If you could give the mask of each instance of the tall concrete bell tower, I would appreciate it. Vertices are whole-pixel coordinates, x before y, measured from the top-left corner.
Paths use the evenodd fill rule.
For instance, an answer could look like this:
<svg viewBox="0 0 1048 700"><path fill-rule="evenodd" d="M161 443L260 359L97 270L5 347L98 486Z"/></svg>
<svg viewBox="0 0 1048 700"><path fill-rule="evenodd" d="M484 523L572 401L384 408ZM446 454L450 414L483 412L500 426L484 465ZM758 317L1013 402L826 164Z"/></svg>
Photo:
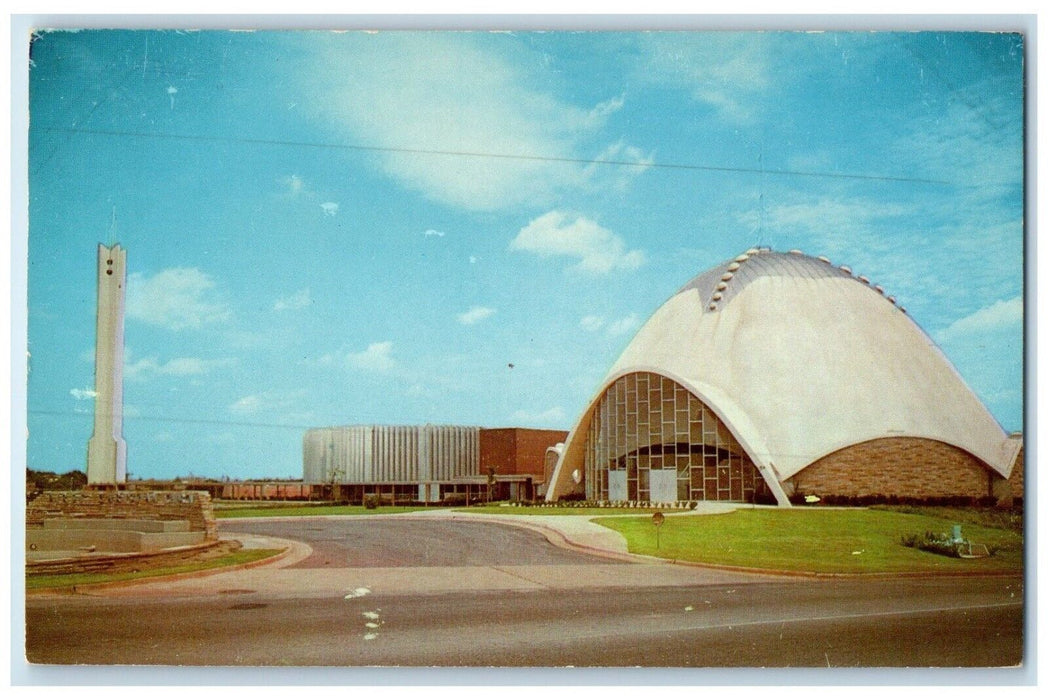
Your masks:
<svg viewBox="0 0 1048 700"><path fill-rule="evenodd" d="M126 276L126 251L117 243L110 247L100 244L98 248L95 372L95 399L94 432L88 443L88 458L87 473L88 485L115 486L126 482L126 444L122 435L123 400L122 393L122 379L124 352L124 327Z"/></svg>

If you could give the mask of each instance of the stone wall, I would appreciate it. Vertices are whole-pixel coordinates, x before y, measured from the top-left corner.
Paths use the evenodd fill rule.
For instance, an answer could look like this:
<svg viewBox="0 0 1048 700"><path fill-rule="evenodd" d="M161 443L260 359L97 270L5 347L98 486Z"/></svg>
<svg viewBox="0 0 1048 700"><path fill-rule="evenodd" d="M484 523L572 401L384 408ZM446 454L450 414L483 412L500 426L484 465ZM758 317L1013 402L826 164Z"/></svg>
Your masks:
<svg viewBox="0 0 1048 700"><path fill-rule="evenodd" d="M992 495L993 472L979 460L961 449L936 441L918 438L894 437L875 440L844 448L814 462L789 480L797 494L825 496L895 496L919 498L962 496L980 498Z"/></svg>
<svg viewBox="0 0 1048 700"><path fill-rule="evenodd" d="M84 491L45 491L27 505L26 521L27 527L42 526L45 518L96 518L154 520L174 520L189 521L190 530L204 532L206 541L217 541L217 526L209 493L194 491Z"/></svg>
<svg viewBox="0 0 1048 700"><path fill-rule="evenodd" d="M998 497L998 504L1006 506L1014 505L1015 499L1024 499L1024 445L1020 445L1015 458L1010 476L1007 480L1000 479L994 483L994 495Z"/></svg>
<svg viewBox="0 0 1048 700"><path fill-rule="evenodd" d="M1011 474L1008 481L1011 487L1011 493L1014 498L1024 498L1024 456L1025 446L1021 446L1019 450L1018 455Z"/></svg>

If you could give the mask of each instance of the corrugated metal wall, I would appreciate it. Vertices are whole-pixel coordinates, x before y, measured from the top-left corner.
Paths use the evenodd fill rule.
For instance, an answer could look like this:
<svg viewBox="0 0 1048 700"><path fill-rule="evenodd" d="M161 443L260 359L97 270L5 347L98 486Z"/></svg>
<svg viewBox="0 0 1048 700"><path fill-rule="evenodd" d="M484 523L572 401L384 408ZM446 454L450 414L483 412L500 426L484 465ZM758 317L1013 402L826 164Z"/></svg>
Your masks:
<svg viewBox="0 0 1048 700"><path fill-rule="evenodd" d="M426 425L422 426L353 426L311 429L305 434L303 442L303 476L305 483L331 483L333 472L335 483L359 483L443 481L458 477L479 475L479 427Z"/></svg>

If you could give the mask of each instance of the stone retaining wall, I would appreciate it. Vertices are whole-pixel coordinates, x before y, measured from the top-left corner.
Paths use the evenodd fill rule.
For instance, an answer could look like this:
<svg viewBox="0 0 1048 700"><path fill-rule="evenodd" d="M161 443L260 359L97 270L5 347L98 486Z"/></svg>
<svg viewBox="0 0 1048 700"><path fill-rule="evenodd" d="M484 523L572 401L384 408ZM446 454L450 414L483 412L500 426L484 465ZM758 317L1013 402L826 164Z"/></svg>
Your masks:
<svg viewBox="0 0 1048 700"><path fill-rule="evenodd" d="M42 526L45 518L92 518L188 521L191 531L204 533L205 542L217 540L217 526L209 493L194 491L101 491L85 490L79 491L44 492L27 505L26 522L27 527Z"/></svg>
<svg viewBox="0 0 1048 700"><path fill-rule="evenodd" d="M880 439L848 447L817 460L792 478L795 493L808 495L865 496L902 496L920 498L961 496L981 499L992 494L993 472L979 460L965 451L938 441L917 438L899 437Z"/></svg>

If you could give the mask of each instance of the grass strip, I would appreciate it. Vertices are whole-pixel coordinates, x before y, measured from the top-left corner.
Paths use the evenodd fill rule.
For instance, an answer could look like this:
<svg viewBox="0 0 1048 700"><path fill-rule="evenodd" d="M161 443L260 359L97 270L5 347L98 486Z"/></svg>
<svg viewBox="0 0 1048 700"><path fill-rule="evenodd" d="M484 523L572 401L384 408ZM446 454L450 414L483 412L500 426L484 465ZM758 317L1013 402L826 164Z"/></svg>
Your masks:
<svg viewBox="0 0 1048 700"><path fill-rule="evenodd" d="M242 565L270 557L280 553L284 549L246 549L208 560L152 569L111 573L101 572L74 574L26 574L26 590L49 588L66 588L75 586L115 582L178 574L229 566Z"/></svg>
<svg viewBox="0 0 1048 700"><path fill-rule="evenodd" d="M682 509L642 508L627 508L609 507L605 508L591 507L542 507L509 505L511 506L484 506L455 509L455 512L500 515L574 516L638 515L643 514L682 512Z"/></svg>
<svg viewBox="0 0 1048 700"><path fill-rule="evenodd" d="M722 565L790 571L826 573L872 573L1023 572L1023 538L1013 531L971 524L963 525L963 536L970 541L1000 548L994 556L977 559L955 559L903 546L900 541L904 535L927 532L948 533L956 520L928 515L868 509L747 509L724 514L666 518L658 534L651 518L595 518L594 522L621 533L627 540L630 552L670 559Z"/></svg>
<svg viewBox="0 0 1048 700"><path fill-rule="evenodd" d="M399 506L382 506L372 509L361 506L332 505L324 506L309 506L297 505L290 506L252 507L215 509L214 512L217 519L235 518L313 516L340 515L362 516L369 515L381 515L412 512L427 509L423 507Z"/></svg>

